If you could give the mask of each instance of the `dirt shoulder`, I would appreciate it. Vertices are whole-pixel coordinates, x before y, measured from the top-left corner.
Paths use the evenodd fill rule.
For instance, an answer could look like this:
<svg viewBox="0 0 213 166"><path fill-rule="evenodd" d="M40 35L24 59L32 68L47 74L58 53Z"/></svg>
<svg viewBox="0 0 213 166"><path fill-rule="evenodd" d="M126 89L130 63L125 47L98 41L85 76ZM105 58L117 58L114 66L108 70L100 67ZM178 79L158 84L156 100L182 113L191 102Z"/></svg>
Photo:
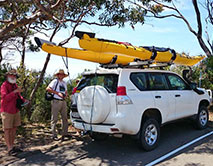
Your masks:
<svg viewBox="0 0 213 166"><path fill-rule="evenodd" d="M213 128L213 110L210 110L209 113L209 126Z"/></svg>
<svg viewBox="0 0 213 166"><path fill-rule="evenodd" d="M22 155L26 156L27 155L31 155L40 151L44 152L52 148L72 143L79 139L83 139L85 138L80 138L78 133L73 127L69 126L69 132L71 136L72 134L72 139L65 139L65 141L61 142L60 138L62 136L58 135L59 140L57 141L53 141L51 137L51 133L49 125L45 124L34 123L32 124L26 124L20 127L18 131L18 134L16 140L16 145L24 150L24 152ZM2 127L0 123L0 152L1 150L0 157L0 165L2 165L18 159L23 156L15 156L17 157L9 156L7 155L6 146L4 142Z"/></svg>

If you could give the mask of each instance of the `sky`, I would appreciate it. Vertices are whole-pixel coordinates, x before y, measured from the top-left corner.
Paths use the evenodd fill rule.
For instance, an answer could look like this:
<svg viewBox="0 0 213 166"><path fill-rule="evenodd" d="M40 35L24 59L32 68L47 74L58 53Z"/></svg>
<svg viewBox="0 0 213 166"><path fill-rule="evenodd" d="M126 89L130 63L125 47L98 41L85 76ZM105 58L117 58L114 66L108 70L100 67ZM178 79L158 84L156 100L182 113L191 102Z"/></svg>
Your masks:
<svg viewBox="0 0 213 166"><path fill-rule="evenodd" d="M78 27L77 30L91 32L96 33L96 37L126 42L128 42L136 46L152 46L161 47L172 48L176 50L176 52L185 52L190 54L190 56L204 54L197 41L195 37L187 28L187 27L183 21L174 18L160 19L147 18L144 25L138 24L136 25L134 31L127 23L124 28L112 27L107 27L91 26L83 24ZM26 52L26 58L25 62L27 68L32 69L41 70L43 66L47 54L41 50L40 52ZM74 78L85 69L96 69L99 65L95 63L79 60L69 58L69 67L70 77ZM190 0L182 0L176 3L178 8L189 21L193 28L197 31L195 14ZM52 55L46 71L47 74L52 74L61 68L66 70L61 57ZM59 32L58 32L53 41L57 44L68 37L72 30L68 28L67 29L63 29ZM80 48L78 44L78 38L74 37L69 43L64 46L74 48ZM20 61L20 57L16 52L15 54L14 61L11 62L13 66L18 66ZM203 23L206 16L205 11L202 6L200 6ZM35 36L49 41L49 38L45 36L40 34L36 34ZM167 10L163 12L166 14L171 12Z"/></svg>

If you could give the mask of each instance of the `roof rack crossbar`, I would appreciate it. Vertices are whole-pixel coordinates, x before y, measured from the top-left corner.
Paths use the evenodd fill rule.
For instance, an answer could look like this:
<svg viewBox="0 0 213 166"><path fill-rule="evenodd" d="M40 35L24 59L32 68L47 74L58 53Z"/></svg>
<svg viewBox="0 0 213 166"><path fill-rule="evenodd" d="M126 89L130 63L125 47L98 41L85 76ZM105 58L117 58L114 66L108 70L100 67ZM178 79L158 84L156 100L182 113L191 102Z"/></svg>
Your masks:
<svg viewBox="0 0 213 166"><path fill-rule="evenodd" d="M144 60L142 61L131 62L127 65L113 64L108 63L110 64L102 64L100 65L101 67L110 69L115 68L142 68L140 69L149 68L154 68L159 67L161 68L169 66L173 64L173 63L164 62L160 62L156 63L155 61L151 60Z"/></svg>

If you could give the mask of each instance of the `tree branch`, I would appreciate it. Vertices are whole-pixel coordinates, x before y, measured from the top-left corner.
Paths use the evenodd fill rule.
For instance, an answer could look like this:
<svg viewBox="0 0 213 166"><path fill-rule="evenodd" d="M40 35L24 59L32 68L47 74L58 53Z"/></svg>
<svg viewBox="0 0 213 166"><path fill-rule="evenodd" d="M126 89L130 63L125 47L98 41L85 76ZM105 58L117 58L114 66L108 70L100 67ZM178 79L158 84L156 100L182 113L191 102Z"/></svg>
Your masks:
<svg viewBox="0 0 213 166"><path fill-rule="evenodd" d="M64 0L59 0L53 5L51 5L51 9L53 10L59 6L60 6L60 5L63 1ZM65 2L66 2L66 1L65 0Z"/></svg>
<svg viewBox="0 0 213 166"><path fill-rule="evenodd" d="M51 19L51 18L55 21L61 23L61 21L56 17L52 14L51 10L44 7L40 2L40 0L33 0L33 1L38 9L39 9L47 16Z"/></svg>
<svg viewBox="0 0 213 166"><path fill-rule="evenodd" d="M81 21L86 14L91 11L94 4L92 3L88 8L86 11L82 11L82 12L79 16L76 21L76 24L74 26L71 34L70 37L69 37L58 44L61 46L69 42L71 38L75 37L74 36L74 33L76 28L81 22Z"/></svg>
<svg viewBox="0 0 213 166"><path fill-rule="evenodd" d="M6 0L1 0L0 2L0 6L2 6L8 3L8 1Z"/></svg>
<svg viewBox="0 0 213 166"><path fill-rule="evenodd" d="M149 17L162 18L166 18L171 17L182 18L179 16L174 14L164 15L160 15L155 12L152 10L148 8L144 7L144 6L139 4L134 1L134 2L130 0L127 0L127 2L134 4L134 5L139 7L145 10L146 11L150 12L150 13L154 15L152 16L147 16ZM169 6L165 6L166 8ZM159 4L158 1L157 3Z"/></svg>
<svg viewBox="0 0 213 166"><path fill-rule="evenodd" d="M13 29L18 28L27 24L33 23L35 20L41 16L41 12L36 12L36 13L29 17L26 17L24 18L19 21L12 22L5 26L0 30L0 40L2 40L6 38L4 37L8 35L7 34L11 32Z"/></svg>
<svg viewBox="0 0 213 166"><path fill-rule="evenodd" d="M197 0L192 0L193 6L196 13L197 22L198 30L197 36L202 37L202 26L200 12L198 7Z"/></svg>

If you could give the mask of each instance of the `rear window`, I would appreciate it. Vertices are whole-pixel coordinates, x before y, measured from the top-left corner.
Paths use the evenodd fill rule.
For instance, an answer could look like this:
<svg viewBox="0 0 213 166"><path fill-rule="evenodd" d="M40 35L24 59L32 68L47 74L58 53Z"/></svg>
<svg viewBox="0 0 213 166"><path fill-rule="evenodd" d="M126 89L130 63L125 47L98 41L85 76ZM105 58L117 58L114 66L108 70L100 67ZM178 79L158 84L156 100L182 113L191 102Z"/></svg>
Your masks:
<svg viewBox="0 0 213 166"><path fill-rule="evenodd" d="M116 93L117 91L118 75L114 74L107 74L97 75L93 74L95 75L88 75L83 77L79 84L77 88L77 90L81 90L86 87L89 86L98 85L102 86L110 93Z"/></svg>

